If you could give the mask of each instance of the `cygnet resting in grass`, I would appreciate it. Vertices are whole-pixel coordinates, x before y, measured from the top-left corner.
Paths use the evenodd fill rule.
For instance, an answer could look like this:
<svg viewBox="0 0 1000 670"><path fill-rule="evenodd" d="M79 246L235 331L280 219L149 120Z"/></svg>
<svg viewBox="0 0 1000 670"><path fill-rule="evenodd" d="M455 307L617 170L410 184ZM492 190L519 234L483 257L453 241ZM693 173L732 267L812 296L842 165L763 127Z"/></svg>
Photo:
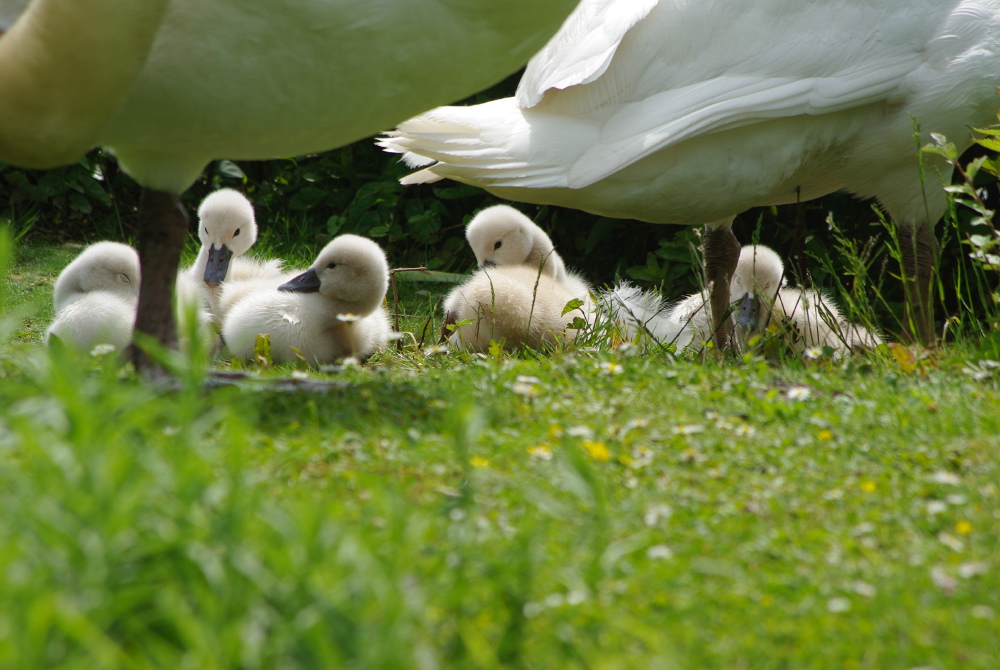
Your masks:
<svg viewBox="0 0 1000 670"><path fill-rule="evenodd" d="M785 287L783 262L774 251L761 245L749 245L742 248L738 264L730 285L730 295L735 298L733 313L730 317L743 331L762 331L773 324L784 332L794 349L799 351L815 347L830 347L838 353L845 348L873 348L883 341L878 335L846 320L832 301L818 291ZM666 306L653 295L625 285L605 295L605 301L612 303L626 318L628 337L647 331L659 342L675 342L678 348L709 341L713 334L708 290L689 296L670 306Z"/></svg>
<svg viewBox="0 0 1000 670"><path fill-rule="evenodd" d="M100 242L89 246L63 270L56 282L53 298L56 316L45 335L46 343L54 335L67 344L82 349L89 349L98 344L111 344L117 349L125 348L131 340L136 314L141 276L138 253L130 246L113 242ZM210 329L211 315L205 311L201 293L188 282L178 281L177 286L176 312L181 342L183 346L191 329L189 315L194 314L198 336L206 347L213 347L215 338Z"/></svg>
<svg viewBox="0 0 1000 670"><path fill-rule="evenodd" d="M536 270L541 268L542 272L565 285L583 299L590 290L589 284L578 275L568 270L549 237L539 226L516 208L500 204L481 210L467 226L466 236L481 269L493 266L526 265Z"/></svg>
<svg viewBox="0 0 1000 670"><path fill-rule="evenodd" d="M382 304L388 287L388 264L383 250L372 240L347 233L338 237L325 246L308 270L274 290L264 290L246 296L231 307L222 326L223 338L235 358L252 358L257 335L269 335L273 362L292 361L299 355L311 364L326 363L350 356L363 360L387 345L391 334L389 318Z"/></svg>
<svg viewBox="0 0 1000 670"><path fill-rule="evenodd" d="M446 328L445 334L453 346L483 352L487 351L491 341L503 341L504 347L510 349L522 346L537 348L572 339L578 332L566 326L578 316L588 320L592 311L582 307L563 314L563 310L570 301L581 298L578 294L549 275L527 265L502 265L481 269L449 293L444 303ZM447 324L457 326L448 336Z"/></svg>
<svg viewBox="0 0 1000 670"><path fill-rule="evenodd" d="M782 338L797 351L828 346L839 356L845 348L849 350L856 348L872 349L882 343L881 337L861 326L849 322L830 298L817 290L787 287L784 278L784 268L781 259L772 249L759 245L748 245L741 249L740 259L730 287L730 294L738 305L735 315L736 325L744 331L762 333L773 324Z"/></svg>
<svg viewBox="0 0 1000 670"><path fill-rule="evenodd" d="M44 336L46 344L53 335L68 345L83 349L89 349L98 344L109 344L120 350L130 342L139 292L140 274L138 254L132 247L114 242L98 242L88 247L60 273L55 285L53 299L56 315Z"/></svg>
<svg viewBox="0 0 1000 670"><path fill-rule="evenodd" d="M223 284L248 280L271 279L273 289L292 277L282 273L283 262L279 259L265 261L243 256L256 242L258 230L255 221L253 206L243 194L232 189L220 189L208 195L199 206L198 215L199 219L198 230L202 246L194 264L182 273L184 277L205 287L208 304L216 318L221 320L220 301Z"/></svg>

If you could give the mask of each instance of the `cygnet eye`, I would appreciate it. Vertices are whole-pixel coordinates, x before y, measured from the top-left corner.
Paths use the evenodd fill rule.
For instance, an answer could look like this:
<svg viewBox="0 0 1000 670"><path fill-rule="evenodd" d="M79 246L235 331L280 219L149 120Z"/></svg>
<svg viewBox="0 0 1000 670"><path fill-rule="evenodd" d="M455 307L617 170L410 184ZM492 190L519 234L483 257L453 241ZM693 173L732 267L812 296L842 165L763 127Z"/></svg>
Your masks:
<svg viewBox="0 0 1000 670"><path fill-rule="evenodd" d="M240 231L241 232L239 228L238 227L235 231L233 236L235 237L240 235Z"/></svg>
<svg viewBox="0 0 1000 670"><path fill-rule="evenodd" d="M328 270L329 269L333 269L336 268L337 264L334 262L332 262L327 265Z"/></svg>
<svg viewBox="0 0 1000 670"><path fill-rule="evenodd" d="M499 249L502 245L502 240L497 240L494 246L494 250L495 250Z"/></svg>
<svg viewBox="0 0 1000 670"><path fill-rule="evenodd" d="M126 274L120 273L118 276L119 281L120 281L126 284L130 284L130 280Z"/></svg>

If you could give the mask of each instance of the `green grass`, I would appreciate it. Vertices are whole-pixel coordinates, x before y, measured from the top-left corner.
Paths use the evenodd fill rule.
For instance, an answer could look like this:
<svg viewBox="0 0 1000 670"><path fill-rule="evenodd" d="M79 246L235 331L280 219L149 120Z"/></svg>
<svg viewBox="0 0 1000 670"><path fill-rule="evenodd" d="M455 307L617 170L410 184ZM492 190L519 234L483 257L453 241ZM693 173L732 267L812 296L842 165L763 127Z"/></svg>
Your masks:
<svg viewBox="0 0 1000 670"><path fill-rule="evenodd" d="M41 348L51 282L70 251L23 247L0 297L10 318L0 365L0 668L98 668L962 668L1000 668L1000 404L990 342L961 342L925 359L883 354L846 360L693 362L657 352L641 355L579 349L542 356L427 355L415 347L387 351L364 366L296 374L331 382L326 393L289 392L255 382L213 390L189 381L169 391L124 374L114 360ZM408 330L420 329L440 288L413 283L403 288ZM288 367L261 376L289 376Z"/></svg>

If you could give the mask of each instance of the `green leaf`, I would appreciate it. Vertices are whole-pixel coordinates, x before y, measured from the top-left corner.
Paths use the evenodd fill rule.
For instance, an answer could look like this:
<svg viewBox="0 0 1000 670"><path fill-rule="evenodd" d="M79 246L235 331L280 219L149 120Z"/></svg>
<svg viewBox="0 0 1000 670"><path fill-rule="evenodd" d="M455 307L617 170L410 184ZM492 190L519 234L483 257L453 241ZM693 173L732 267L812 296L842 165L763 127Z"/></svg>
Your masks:
<svg viewBox="0 0 1000 670"><path fill-rule="evenodd" d="M1000 152L1000 139L984 138L980 138L975 140L977 144L991 150Z"/></svg>
<svg viewBox="0 0 1000 670"><path fill-rule="evenodd" d="M254 347L254 357L261 367L268 368L273 365L272 351L269 336L268 334L259 334L256 339Z"/></svg>
<svg viewBox="0 0 1000 670"><path fill-rule="evenodd" d="M323 189L312 186L307 186L296 193L292 198L289 204L291 209L300 211L309 210L323 202L327 197L327 192Z"/></svg>
<svg viewBox="0 0 1000 670"><path fill-rule="evenodd" d="M565 315L569 312L580 308L584 305L584 301L580 299L573 299L566 303L563 309L561 314Z"/></svg>

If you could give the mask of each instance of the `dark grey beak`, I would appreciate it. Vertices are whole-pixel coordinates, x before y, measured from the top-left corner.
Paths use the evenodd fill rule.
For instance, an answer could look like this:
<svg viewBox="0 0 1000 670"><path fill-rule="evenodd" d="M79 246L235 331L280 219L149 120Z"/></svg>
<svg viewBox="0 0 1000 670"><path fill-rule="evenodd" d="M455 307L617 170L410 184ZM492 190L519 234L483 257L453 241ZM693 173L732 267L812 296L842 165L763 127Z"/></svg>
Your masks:
<svg viewBox="0 0 1000 670"><path fill-rule="evenodd" d="M213 244L210 248L209 254L204 276L204 282L209 286L214 287L218 286L225 280L228 270L228 266L233 253L224 243L217 250Z"/></svg>
<svg viewBox="0 0 1000 670"><path fill-rule="evenodd" d="M746 331L752 330L758 326L759 299L747 292L739 301L738 307L736 311L736 322L738 327Z"/></svg>
<svg viewBox="0 0 1000 670"><path fill-rule="evenodd" d="M320 280L314 269L310 269L278 287L278 291L310 293L319 291L320 286Z"/></svg>

